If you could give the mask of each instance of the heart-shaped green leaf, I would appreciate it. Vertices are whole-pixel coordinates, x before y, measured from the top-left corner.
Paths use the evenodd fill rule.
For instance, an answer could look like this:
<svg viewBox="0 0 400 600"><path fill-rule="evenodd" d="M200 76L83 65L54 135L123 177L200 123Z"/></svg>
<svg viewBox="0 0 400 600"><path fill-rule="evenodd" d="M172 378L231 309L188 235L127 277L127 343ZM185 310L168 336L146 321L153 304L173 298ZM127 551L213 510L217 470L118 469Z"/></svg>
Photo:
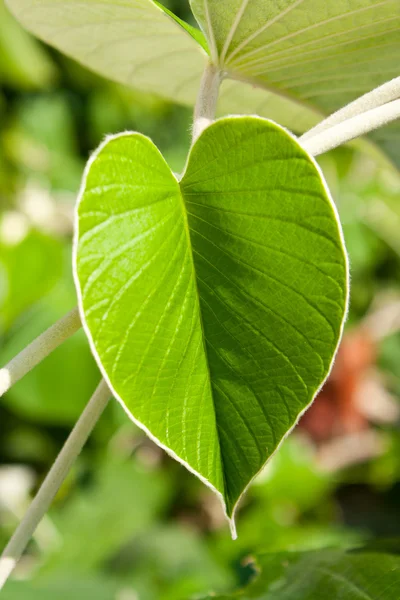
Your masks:
<svg viewBox="0 0 400 600"><path fill-rule="evenodd" d="M152 142L138 133L121 134L106 141L89 162L78 207L75 258L76 282L84 325L100 368L127 412L153 439L222 496L230 519L244 490L309 405L329 372L341 332L347 303L347 263L339 221L319 168L290 134L276 124L257 117L230 117L216 122L203 132L190 152L186 171L179 183Z"/></svg>
<svg viewBox="0 0 400 600"><path fill-rule="evenodd" d="M206 34L213 59L228 76L222 87L219 114L236 113L258 114L273 119L297 133L303 132L340 107L399 74L398 59L400 48L400 13L398 0L217 0L191 0L192 9ZM176 18L159 3L146 0L6 0L10 8L24 26L45 41L105 76L131 86L153 92L180 103L192 105L195 101L201 74L207 59L207 43L201 33ZM372 139L400 166L400 124L392 124L371 135Z"/></svg>

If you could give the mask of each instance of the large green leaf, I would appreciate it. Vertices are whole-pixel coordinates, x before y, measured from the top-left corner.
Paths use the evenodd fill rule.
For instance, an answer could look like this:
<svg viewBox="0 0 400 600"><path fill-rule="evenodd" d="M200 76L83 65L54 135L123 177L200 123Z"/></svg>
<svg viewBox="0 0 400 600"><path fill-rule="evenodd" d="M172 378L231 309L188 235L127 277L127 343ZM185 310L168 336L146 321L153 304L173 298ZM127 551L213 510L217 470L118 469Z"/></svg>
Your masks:
<svg viewBox="0 0 400 600"><path fill-rule="evenodd" d="M284 104L291 100L297 103L301 121L311 119L313 114L328 115L370 90L399 75L400 35L400 6L398 0L284 0L269 2L262 0L221 0L215 2L208 0L189 0L195 15L207 35L213 61L220 66L229 78L257 86L282 97ZM376 138L391 158L400 165L400 154L398 149L399 129L389 126L381 130ZM289 107L285 107L289 116L278 121L297 131L300 125L296 125ZM268 110L271 98L267 98L265 109L261 104L261 111ZM269 116L276 119L274 112Z"/></svg>
<svg viewBox="0 0 400 600"><path fill-rule="evenodd" d="M312 400L329 371L341 331L347 300L347 264L338 218L318 167L289 133L273 123L253 116L219 120L205 131L193 147L183 179L179 183L152 142L141 134L129 133L110 138L98 150L88 165L79 202L75 258L76 280L84 325L100 368L129 415L161 445L222 496L231 518L239 497Z"/></svg>
<svg viewBox="0 0 400 600"><path fill-rule="evenodd" d="M194 98L207 54L203 47L206 43L201 32L178 20L159 4L150 0L41 0L33 2L29 0L12 0L7 4L25 27L63 52L106 77L134 87L156 93L184 104Z"/></svg>
<svg viewBox="0 0 400 600"><path fill-rule="evenodd" d="M228 76L222 87L219 114L234 113L258 114L272 119L298 133L310 128L328 114L367 91L399 74L398 59L400 48L400 10L398 0L283 0L276 1L249 0L191 0L192 9L208 38L211 54ZM91 68L110 78L134 87L151 91L180 103L192 105L195 100L202 70L207 59L205 37L169 13L160 5L150 0L43 0L7 0L9 7L25 27L47 42ZM388 126L381 129L378 136L371 136L399 166L399 127Z"/></svg>
<svg viewBox="0 0 400 600"><path fill-rule="evenodd" d="M326 550L317 552L266 554L257 556L256 563L257 573L253 582L243 591L223 596L213 595L208 598L218 600L233 600L237 598L244 600L360 600L397 600L400 596L400 557L394 554L364 550L354 551Z"/></svg>

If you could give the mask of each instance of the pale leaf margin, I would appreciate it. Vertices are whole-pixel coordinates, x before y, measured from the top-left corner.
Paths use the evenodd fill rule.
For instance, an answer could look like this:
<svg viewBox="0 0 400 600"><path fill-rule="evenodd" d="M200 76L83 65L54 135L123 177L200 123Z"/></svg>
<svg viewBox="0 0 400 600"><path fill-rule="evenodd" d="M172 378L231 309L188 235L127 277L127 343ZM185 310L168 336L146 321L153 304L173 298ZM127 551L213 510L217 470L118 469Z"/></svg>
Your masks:
<svg viewBox="0 0 400 600"><path fill-rule="evenodd" d="M162 160L167 164L164 157L149 137L134 131L129 131L107 136L91 156L86 165L76 203L74 218L74 232L72 258L72 265L73 275L78 301L78 307L84 331L89 342L90 348L103 377L114 397L119 403L131 421L138 427L159 447L193 474L217 495L221 503L225 517L228 522L233 540L237 538L235 519L236 512L243 497L255 479L278 451L286 439L295 428L303 415L310 407L326 382L332 370L341 341L348 313L349 303L349 289L350 285L349 262L341 223L337 209L320 167L314 158L303 147L297 138L290 131L271 120L254 115L233 115L217 120L229 120L233 121L251 116L257 119L271 123L287 134L298 147L306 153L318 173L336 220L346 266L346 289L345 308L338 339L327 374L307 406L300 412L291 428L284 434L274 451L267 459L258 472L250 479L237 500L232 510L232 515L228 516L224 497L208 480L157 438L152 433L142 422L135 418L113 386L97 352L90 330L86 321L80 284L77 271L79 232L79 216L78 212L80 204L85 192L87 179L92 166L104 148L112 141L133 135L138 135L150 141L157 149ZM190 157L190 152L183 173L179 176L170 171L179 183L186 172Z"/></svg>

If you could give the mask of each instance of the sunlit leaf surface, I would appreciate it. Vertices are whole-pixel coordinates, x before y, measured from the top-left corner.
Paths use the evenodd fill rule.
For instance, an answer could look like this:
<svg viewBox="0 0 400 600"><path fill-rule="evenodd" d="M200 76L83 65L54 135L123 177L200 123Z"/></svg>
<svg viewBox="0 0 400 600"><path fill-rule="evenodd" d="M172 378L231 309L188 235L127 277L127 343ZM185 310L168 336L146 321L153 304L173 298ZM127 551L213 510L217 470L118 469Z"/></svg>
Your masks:
<svg viewBox="0 0 400 600"><path fill-rule="evenodd" d="M223 496L229 518L245 488L308 406L328 373L340 335L347 298L347 263L337 217L320 172L314 162L285 130L265 120L252 117L224 118L208 128L194 145L182 180L179 184L152 141L139 134L123 134L107 140L89 164L78 209L76 252L76 280L86 330L102 370L126 410L154 439Z"/></svg>

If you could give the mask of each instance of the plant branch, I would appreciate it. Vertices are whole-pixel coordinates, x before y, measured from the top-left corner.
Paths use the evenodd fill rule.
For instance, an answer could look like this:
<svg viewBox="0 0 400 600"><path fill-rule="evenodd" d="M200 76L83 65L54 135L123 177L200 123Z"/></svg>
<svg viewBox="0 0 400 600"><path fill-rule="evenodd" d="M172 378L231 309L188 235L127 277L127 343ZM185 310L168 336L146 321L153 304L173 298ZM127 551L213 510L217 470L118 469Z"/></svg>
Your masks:
<svg viewBox="0 0 400 600"><path fill-rule="evenodd" d="M80 453L94 427L109 401L111 394L106 383L102 380L93 395L66 442L25 515L4 551L0 559L0 591L5 584L29 542L36 528L45 514L74 462Z"/></svg>
<svg viewBox="0 0 400 600"><path fill-rule="evenodd" d="M316 134L326 130L333 126L341 123L351 118L400 98L400 77L397 77L357 99L336 112L321 122L302 136L300 140L304 141L316 135Z"/></svg>
<svg viewBox="0 0 400 600"><path fill-rule="evenodd" d="M202 132L215 118L216 109L218 100L219 90L221 82L221 73L218 67L210 63L208 63L205 68L202 78L199 91L194 113L193 132L193 144Z"/></svg>
<svg viewBox="0 0 400 600"><path fill-rule="evenodd" d="M31 370L81 327L81 323L78 308L75 308L43 333L25 348L4 367L0 369L0 398L15 383Z"/></svg>
<svg viewBox="0 0 400 600"><path fill-rule="evenodd" d="M400 118L400 99L398 99L363 113L318 133L310 138L304 140L304 136L299 138L300 143L311 155L316 156L326 152L354 139Z"/></svg>

